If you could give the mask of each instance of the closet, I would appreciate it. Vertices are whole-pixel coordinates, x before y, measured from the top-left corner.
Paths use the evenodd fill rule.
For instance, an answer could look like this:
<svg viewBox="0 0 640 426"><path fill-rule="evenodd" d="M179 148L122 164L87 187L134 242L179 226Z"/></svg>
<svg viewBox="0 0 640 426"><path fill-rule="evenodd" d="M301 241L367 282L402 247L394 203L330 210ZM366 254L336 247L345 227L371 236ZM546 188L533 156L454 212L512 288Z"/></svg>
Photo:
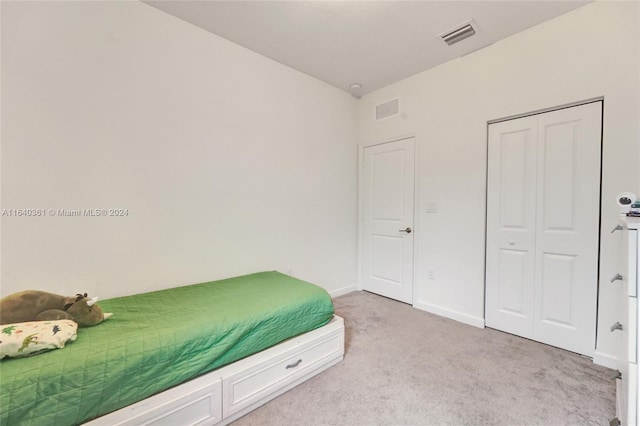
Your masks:
<svg viewBox="0 0 640 426"><path fill-rule="evenodd" d="M485 320L487 326L593 357L595 347L599 242L602 102L599 101L489 124L488 136L486 274Z"/></svg>

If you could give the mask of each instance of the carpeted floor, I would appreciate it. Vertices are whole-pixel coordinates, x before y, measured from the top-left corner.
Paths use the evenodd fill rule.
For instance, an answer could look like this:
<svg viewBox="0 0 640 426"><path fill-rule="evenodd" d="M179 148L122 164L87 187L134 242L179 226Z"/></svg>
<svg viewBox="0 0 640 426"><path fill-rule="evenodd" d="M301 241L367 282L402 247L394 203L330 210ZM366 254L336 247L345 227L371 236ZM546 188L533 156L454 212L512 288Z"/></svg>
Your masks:
<svg viewBox="0 0 640 426"><path fill-rule="evenodd" d="M365 292L354 292L335 299L336 313L344 318L346 331L346 352L344 361L234 422L234 426L257 425L263 426L328 425L606 425L615 414L615 384L612 370L593 364L591 360L566 351L490 329L479 329L415 309L407 305Z"/></svg>

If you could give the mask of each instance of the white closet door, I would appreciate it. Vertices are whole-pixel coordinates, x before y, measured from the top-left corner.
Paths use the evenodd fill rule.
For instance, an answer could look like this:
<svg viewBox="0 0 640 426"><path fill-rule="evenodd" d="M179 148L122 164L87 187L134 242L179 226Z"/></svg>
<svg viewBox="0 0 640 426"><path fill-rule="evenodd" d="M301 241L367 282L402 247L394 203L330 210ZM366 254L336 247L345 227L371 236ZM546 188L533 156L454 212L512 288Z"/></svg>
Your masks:
<svg viewBox="0 0 640 426"><path fill-rule="evenodd" d="M489 131L486 302L486 325L592 357L595 348L599 231L601 128L601 103L598 102L490 125Z"/></svg>
<svg viewBox="0 0 640 426"><path fill-rule="evenodd" d="M600 202L601 106L598 102L539 115L537 209L536 231L535 302L536 339L540 341L592 357L595 348Z"/></svg>
<svg viewBox="0 0 640 426"><path fill-rule="evenodd" d="M533 314L535 251L536 172L537 134L537 117L529 117L522 119L502 122L489 126L487 223L486 308L486 325L528 338L533 338Z"/></svg>

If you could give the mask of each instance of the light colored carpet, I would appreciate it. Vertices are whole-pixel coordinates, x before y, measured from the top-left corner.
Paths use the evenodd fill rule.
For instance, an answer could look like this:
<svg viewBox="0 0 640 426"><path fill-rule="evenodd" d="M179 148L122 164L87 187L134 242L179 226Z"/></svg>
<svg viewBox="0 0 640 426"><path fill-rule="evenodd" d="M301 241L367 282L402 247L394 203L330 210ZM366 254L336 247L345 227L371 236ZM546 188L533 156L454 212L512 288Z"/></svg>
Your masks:
<svg viewBox="0 0 640 426"><path fill-rule="evenodd" d="M354 292L335 299L336 313L344 318L346 330L346 353L344 361L234 422L234 426L259 425L549 425L606 425L615 414L615 383L611 378L613 371L593 364L591 360L566 351L490 329L479 329L418 310L404 304L365 292Z"/></svg>

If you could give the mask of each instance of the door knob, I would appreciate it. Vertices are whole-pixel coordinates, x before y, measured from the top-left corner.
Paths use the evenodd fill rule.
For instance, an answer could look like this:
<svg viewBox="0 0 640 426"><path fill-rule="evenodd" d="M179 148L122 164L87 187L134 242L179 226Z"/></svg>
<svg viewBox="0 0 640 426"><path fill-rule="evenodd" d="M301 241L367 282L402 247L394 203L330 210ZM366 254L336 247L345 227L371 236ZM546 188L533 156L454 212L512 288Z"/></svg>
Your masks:
<svg viewBox="0 0 640 426"><path fill-rule="evenodd" d="M399 232L403 232L408 233L408 234L412 232L412 229L409 227L405 228L407 229L399 230Z"/></svg>
<svg viewBox="0 0 640 426"><path fill-rule="evenodd" d="M513 246L515 243L515 241L513 240L509 240L508 243L509 245Z"/></svg>

